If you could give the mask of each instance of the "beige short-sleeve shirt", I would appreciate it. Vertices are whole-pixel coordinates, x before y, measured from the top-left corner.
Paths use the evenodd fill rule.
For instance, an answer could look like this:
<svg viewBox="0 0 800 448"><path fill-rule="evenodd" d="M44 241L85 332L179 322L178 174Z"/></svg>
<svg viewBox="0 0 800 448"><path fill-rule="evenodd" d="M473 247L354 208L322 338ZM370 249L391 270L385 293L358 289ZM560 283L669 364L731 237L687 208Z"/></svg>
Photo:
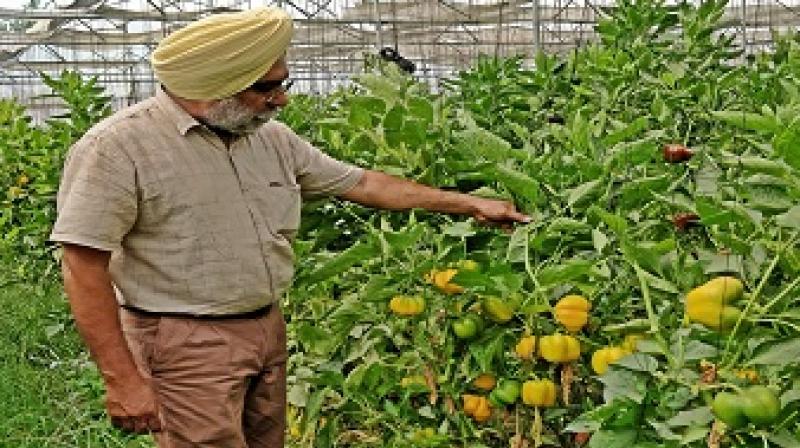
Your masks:
<svg viewBox="0 0 800 448"><path fill-rule="evenodd" d="M233 142L229 148L214 134L178 106L166 93L160 91L156 96L114 114L92 129L69 150L58 194L58 216L50 238L56 242L77 244L112 252L110 270L120 303L151 311L222 315L250 311L275 301L290 284L293 272L292 242L300 223L301 197L335 195L346 192L359 182L364 170L326 156L278 121L265 124L259 131Z"/></svg>

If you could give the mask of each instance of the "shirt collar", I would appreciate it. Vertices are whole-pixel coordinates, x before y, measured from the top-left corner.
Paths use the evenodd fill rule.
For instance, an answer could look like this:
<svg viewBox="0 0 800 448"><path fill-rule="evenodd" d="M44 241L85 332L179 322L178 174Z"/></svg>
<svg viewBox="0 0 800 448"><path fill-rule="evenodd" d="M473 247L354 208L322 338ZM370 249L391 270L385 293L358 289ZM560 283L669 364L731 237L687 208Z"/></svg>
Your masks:
<svg viewBox="0 0 800 448"><path fill-rule="evenodd" d="M185 135L192 128L196 126L201 126L201 123L193 117L171 98L165 91L163 87L159 87L156 94L156 101L160 108L173 122L175 124L181 135Z"/></svg>

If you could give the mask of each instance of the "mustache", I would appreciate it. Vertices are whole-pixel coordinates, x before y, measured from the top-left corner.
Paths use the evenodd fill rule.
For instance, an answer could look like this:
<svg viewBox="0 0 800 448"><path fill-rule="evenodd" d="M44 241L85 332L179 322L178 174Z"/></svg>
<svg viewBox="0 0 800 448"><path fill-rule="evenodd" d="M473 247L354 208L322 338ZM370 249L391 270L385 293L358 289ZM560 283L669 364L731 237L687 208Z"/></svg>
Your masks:
<svg viewBox="0 0 800 448"><path fill-rule="evenodd" d="M268 109L262 112L255 112L235 97L229 97L221 100L212 106L207 110L203 121L208 125L236 134L245 134L254 132L257 128L273 119L279 110L278 106L268 105Z"/></svg>

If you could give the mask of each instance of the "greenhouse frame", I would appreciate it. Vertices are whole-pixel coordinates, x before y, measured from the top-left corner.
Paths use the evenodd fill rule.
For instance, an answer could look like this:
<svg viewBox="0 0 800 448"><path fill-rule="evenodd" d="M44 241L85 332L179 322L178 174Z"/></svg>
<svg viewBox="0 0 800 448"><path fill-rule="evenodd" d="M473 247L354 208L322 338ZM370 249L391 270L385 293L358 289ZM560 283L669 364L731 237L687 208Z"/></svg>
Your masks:
<svg viewBox="0 0 800 448"><path fill-rule="evenodd" d="M57 105L44 95L47 91L40 78L40 72L53 75L69 69L98 78L99 84L112 94L115 109L152 95L156 84L147 57L162 37L196 19L211 14L270 5L282 6L296 18L296 31L289 57L299 92L325 93L363 71L371 55L377 55L386 48L413 63L415 76L432 84L473 63L480 54L503 57L519 55L529 58L537 52L562 53L594 41L597 19L613 12L614 2L603 0L468 1L438 0L411 1L329 0L262 1L254 0L77 0L44 2L32 0L27 4L0 8L0 91L4 97L13 97L24 103L35 117L48 116ZM800 22L800 6L788 0L742 0L730 2L720 31L734 36L745 53L769 48L775 32L783 33L795 29Z"/></svg>

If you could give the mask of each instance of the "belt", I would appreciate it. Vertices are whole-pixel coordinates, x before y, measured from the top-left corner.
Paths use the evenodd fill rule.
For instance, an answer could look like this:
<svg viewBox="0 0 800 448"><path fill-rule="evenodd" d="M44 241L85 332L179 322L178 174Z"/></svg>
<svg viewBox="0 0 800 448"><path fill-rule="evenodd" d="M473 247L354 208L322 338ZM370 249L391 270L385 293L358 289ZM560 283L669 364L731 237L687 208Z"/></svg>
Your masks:
<svg viewBox="0 0 800 448"><path fill-rule="evenodd" d="M270 311L273 304L269 304L254 310L240 313L226 314L201 314L178 312L159 312L146 310L130 305L123 305L120 306L129 311L146 316L153 317L172 317L198 319L211 320L244 319L249 319L262 317Z"/></svg>

